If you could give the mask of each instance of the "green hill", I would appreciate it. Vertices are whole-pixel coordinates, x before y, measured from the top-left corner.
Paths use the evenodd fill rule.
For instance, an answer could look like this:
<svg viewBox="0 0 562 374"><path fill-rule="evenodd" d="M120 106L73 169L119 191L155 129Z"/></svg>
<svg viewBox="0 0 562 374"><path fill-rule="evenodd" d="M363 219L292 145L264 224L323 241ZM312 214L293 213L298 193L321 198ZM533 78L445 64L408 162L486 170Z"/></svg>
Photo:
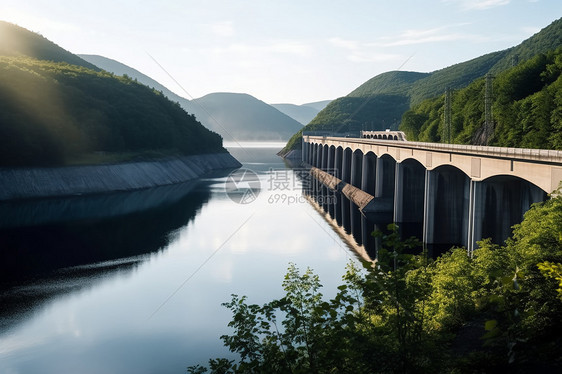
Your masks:
<svg viewBox="0 0 562 374"><path fill-rule="evenodd" d="M465 88L453 92L451 99L451 142L463 144L486 144L512 147L562 149L562 46L556 50L538 54L532 58L495 76L493 83L493 91L492 110L493 126L486 130L484 102L485 80L480 78ZM443 114L444 110L444 95L421 102L405 113L400 127L406 134L409 140L436 142L443 142L444 126Z"/></svg>
<svg viewBox="0 0 562 374"><path fill-rule="evenodd" d="M404 112L428 99L442 95L447 88L461 89L490 72L496 74L506 70L515 64L526 61L538 54L554 50L562 44L562 19L559 19L519 45L509 49L492 53L430 73L400 72L401 71L383 73L369 80L345 97L333 101L312 120L303 130L308 131L331 131L338 128L340 132L355 131L363 129L382 130L387 128L396 129ZM290 139L284 151L300 147L301 131ZM383 107L382 102L395 107L391 109Z"/></svg>
<svg viewBox="0 0 562 374"><path fill-rule="evenodd" d="M205 125L201 118L206 116L199 114L202 110L196 105L189 100L176 94L160 83L137 70L115 60L107 58L103 56L95 55L80 54L79 57L101 69L119 76L127 76L145 85L163 93L169 99L174 102L178 102L183 109L190 114L194 114L201 123Z"/></svg>
<svg viewBox="0 0 562 374"><path fill-rule="evenodd" d="M302 128L302 124L268 104L248 94L232 93L213 93L194 100L200 107L205 108L210 117L207 123L210 128L223 136L226 140L270 140L285 141L294 133Z"/></svg>
<svg viewBox="0 0 562 374"><path fill-rule="evenodd" d="M224 152L221 137L205 128L177 104L172 102L160 93L129 78L117 76L94 67L90 69L90 64L37 35L33 37L27 30L14 26L8 27L2 22L2 30L9 29L11 40L6 41L3 36L0 49L9 56L0 56L0 167L48 166L89 163L114 162L133 159L217 152ZM17 48L9 47L15 44L14 40L18 41ZM30 41L29 45L21 44Z"/></svg>
<svg viewBox="0 0 562 374"><path fill-rule="evenodd" d="M285 103L275 104L269 104L273 107L304 125L308 124L329 102L329 100L324 101L299 105Z"/></svg>

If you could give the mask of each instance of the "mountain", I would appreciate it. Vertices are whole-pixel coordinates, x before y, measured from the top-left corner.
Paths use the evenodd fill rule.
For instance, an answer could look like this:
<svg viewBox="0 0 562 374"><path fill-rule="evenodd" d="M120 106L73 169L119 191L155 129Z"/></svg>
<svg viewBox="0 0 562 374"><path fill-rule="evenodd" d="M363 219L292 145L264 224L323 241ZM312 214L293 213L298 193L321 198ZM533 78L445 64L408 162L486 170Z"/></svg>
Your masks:
<svg viewBox="0 0 562 374"><path fill-rule="evenodd" d="M486 78L480 78L466 87L452 92L450 98L451 120L446 132L443 118L444 106L444 95L426 100L414 106L404 114L400 128L405 132L409 140L466 144L488 145L525 148L562 149L562 46L555 50L538 54L530 59L493 76L493 95L490 95L492 122L486 123L484 105L484 94L486 90Z"/></svg>
<svg viewBox="0 0 562 374"><path fill-rule="evenodd" d="M308 124L331 100L329 100L299 105L291 104L272 104L270 105L299 122L304 125Z"/></svg>
<svg viewBox="0 0 562 374"><path fill-rule="evenodd" d="M311 107L319 111L320 111L326 107L332 100L324 100L322 101L314 102L303 104L301 105L304 106Z"/></svg>
<svg viewBox="0 0 562 374"><path fill-rule="evenodd" d="M287 140L294 133L302 128L302 124L271 106L260 100L248 94L234 93L213 93L194 100L200 106L204 108L210 115L207 123L210 129L220 134L227 140Z"/></svg>
<svg viewBox="0 0 562 374"><path fill-rule="evenodd" d="M0 167L57 166L84 163L102 163L193 154L224 152L221 137L205 128L177 104L172 102L160 93L127 77L122 77L103 71L44 38L18 26L1 23L2 33L0 49L5 55L0 55Z"/></svg>
<svg viewBox="0 0 562 374"><path fill-rule="evenodd" d="M562 44L562 19L559 19L517 46L501 51L491 53L429 73L406 72L396 71L383 73L372 78L344 97L334 100L324 109L305 127L302 131L325 131L338 130L342 132L357 131L364 129L382 130L386 128L397 129L404 113L412 107L432 98L442 95L448 89L461 89L489 73L498 74L515 65L524 62L538 54L554 50ZM293 135L284 150L296 149L300 144L301 132ZM388 109L387 104L394 107Z"/></svg>
<svg viewBox="0 0 562 374"><path fill-rule="evenodd" d="M226 140L286 140L295 132L299 130L302 126L295 121L267 104L248 95L238 94L211 94L197 100L189 100L174 93L163 85L139 71L117 61L99 55L79 55L85 60L104 70L120 76L127 76L162 93L171 100L177 102L184 110L193 115L207 128L218 133Z"/></svg>
<svg viewBox="0 0 562 374"><path fill-rule="evenodd" d="M0 56L7 56L18 57L25 56L34 58L40 60L46 60L56 62L62 62L87 68L98 71L98 67L67 51L51 41L38 34L11 23L0 21Z"/></svg>
<svg viewBox="0 0 562 374"><path fill-rule="evenodd" d="M178 102L183 109L192 114L196 114L198 109L187 99L176 94L160 83L137 70L115 60L102 56L97 55L79 54L78 56L88 62L108 72L121 76L128 76L149 87L161 92L172 101Z"/></svg>

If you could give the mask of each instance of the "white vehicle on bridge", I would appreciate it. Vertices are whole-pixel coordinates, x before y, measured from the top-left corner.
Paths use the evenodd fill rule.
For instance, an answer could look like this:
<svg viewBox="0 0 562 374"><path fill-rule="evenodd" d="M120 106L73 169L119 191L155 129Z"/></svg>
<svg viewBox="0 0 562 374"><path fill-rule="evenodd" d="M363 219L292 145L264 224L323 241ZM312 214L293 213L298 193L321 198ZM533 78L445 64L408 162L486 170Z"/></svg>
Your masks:
<svg viewBox="0 0 562 374"><path fill-rule="evenodd" d="M388 129L385 131L361 131L360 137L367 139L388 140L405 141L407 140L404 132L400 131L392 131Z"/></svg>

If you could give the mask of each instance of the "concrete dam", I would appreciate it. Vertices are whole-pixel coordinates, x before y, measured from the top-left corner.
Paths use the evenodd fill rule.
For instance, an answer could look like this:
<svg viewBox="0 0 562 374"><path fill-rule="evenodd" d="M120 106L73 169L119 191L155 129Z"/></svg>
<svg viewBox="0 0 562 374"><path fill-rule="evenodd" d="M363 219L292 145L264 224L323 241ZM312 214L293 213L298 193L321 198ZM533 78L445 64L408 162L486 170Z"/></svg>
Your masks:
<svg viewBox="0 0 562 374"><path fill-rule="evenodd" d="M521 222L524 214L532 204L546 200L549 194L556 191L562 179L562 151L409 142L398 132L370 132L361 138L349 138L303 135L302 160L316 180L311 192L314 196L333 197L321 199L324 210L343 225L347 225L358 242L367 245L371 240L369 235L374 225L394 222L422 240L427 248L445 249L454 246L465 246L470 254L476 247L476 242L489 237L496 243L501 243L511 235L511 227Z"/></svg>

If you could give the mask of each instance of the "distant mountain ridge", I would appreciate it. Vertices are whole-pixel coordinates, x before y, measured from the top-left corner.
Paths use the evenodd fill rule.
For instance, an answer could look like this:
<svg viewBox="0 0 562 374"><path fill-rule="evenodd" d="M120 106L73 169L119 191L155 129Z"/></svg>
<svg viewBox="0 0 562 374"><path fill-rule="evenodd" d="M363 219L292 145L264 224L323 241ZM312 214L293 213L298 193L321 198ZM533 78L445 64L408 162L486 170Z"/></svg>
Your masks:
<svg viewBox="0 0 562 374"><path fill-rule="evenodd" d="M234 93L211 93L193 101L204 108L210 115L207 123L210 129L220 134L225 133L224 138L228 140L276 140L280 141L287 140L295 132L302 128L302 124L268 104L248 94Z"/></svg>
<svg viewBox="0 0 562 374"><path fill-rule="evenodd" d="M126 75L149 87L151 87L161 92L171 100L179 103L188 113L194 114L198 111L192 106L194 106L189 100L176 94L160 83L146 75L135 69L115 60L103 56L86 54L78 54L79 57L99 68L117 75L123 76Z"/></svg>
<svg viewBox="0 0 562 374"><path fill-rule="evenodd" d="M270 104L270 105L294 119L304 125L308 124L318 113L328 105L331 100L318 101L320 102L307 103L300 105L282 103L278 104Z"/></svg>
<svg viewBox="0 0 562 374"><path fill-rule="evenodd" d="M427 99L442 95L447 88L459 89L467 86L475 80L482 77L488 73L497 74L516 64L527 60L538 54L554 50L562 44L562 19L558 19L542 30L516 46L505 50L491 53L429 73L394 71L379 74L361 85L346 96L333 101L324 109L301 131L293 135L282 154L299 147L302 131L330 131L335 129L358 132L363 129L382 130L388 128L397 129L404 113L410 108ZM389 105L395 108L389 109Z"/></svg>
<svg viewBox="0 0 562 374"><path fill-rule="evenodd" d="M174 93L163 85L139 71L117 61L99 55L79 55L84 59L100 68L118 75L127 75L141 83L160 91L171 100L179 103L181 107L189 113L194 115L204 126L219 134L227 141L256 140L268 140L285 141L289 139L292 134L302 128L302 124L271 106L256 98L246 94L228 93L214 93L195 100L189 100Z"/></svg>

